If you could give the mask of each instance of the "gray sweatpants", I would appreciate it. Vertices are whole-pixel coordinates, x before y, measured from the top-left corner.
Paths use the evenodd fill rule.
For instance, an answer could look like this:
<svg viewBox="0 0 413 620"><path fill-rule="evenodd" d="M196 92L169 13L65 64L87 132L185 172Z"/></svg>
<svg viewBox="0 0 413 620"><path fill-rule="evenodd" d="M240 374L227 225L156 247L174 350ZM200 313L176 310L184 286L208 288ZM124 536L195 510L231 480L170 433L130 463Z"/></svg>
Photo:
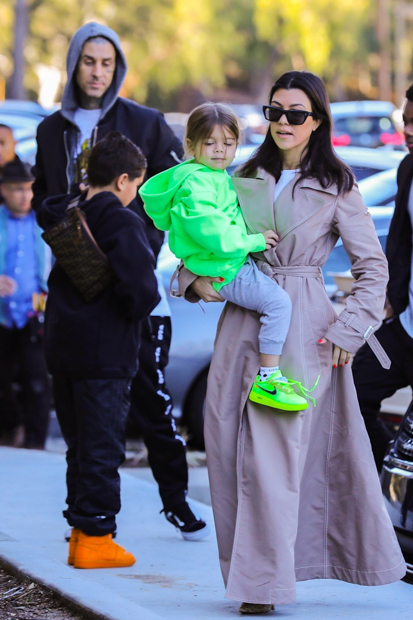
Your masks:
<svg viewBox="0 0 413 620"><path fill-rule="evenodd" d="M287 335L290 323L292 306L289 295L273 280L259 270L252 258L248 257L247 261L240 270L235 278L228 284L222 287L219 292L223 298L244 308L258 312L261 316L260 320L262 324L259 335L259 349L260 353L271 355L281 355L283 346Z"/></svg>

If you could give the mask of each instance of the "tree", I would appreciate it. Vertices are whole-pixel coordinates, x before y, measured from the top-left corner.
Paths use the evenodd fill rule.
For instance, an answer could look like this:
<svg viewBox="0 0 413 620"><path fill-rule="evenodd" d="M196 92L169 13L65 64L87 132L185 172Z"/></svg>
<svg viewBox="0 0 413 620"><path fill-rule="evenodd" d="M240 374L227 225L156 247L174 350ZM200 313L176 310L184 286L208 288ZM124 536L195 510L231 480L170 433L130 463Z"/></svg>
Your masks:
<svg viewBox="0 0 413 620"><path fill-rule="evenodd" d="M145 102L154 92L167 109L182 88L191 87L212 98L217 89L231 88L248 95L257 102L265 100L271 84L278 75L292 68L313 70L324 78L333 97L340 98L350 95L374 97L378 94L376 89L379 61L376 27L376 0L289 0L283 3L272 0L125 0L115 5L111 0L26 0L29 10L29 31L25 52L26 65L25 84L32 94L39 92L39 76L47 75L47 67L56 67L61 73L63 85L65 78L65 59L68 45L73 32L87 21L94 20L108 25L119 33L130 68L121 94ZM6 65L12 61L12 37L10 31L15 0L2 0L0 7L0 40L4 48L0 51L0 72L7 73Z"/></svg>
<svg viewBox="0 0 413 620"><path fill-rule="evenodd" d="M370 71L370 56L376 44L371 35L375 23L374 2L369 0L292 0L282 3L277 3L272 0L256 0L255 21L258 37L271 43L278 51L280 57L289 58L292 68L299 70L305 68L322 76L329 84L332 90L342 94L345 88L360 89L360 71Z"/></svg>

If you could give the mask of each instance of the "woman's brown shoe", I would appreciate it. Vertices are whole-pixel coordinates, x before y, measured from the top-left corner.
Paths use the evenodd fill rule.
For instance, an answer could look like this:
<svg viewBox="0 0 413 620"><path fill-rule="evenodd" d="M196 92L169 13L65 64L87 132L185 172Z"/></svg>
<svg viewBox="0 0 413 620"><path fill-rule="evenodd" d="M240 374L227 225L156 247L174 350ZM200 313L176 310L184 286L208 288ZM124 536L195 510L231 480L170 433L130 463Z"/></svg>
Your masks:
<svg viewBox="0 0 413 620"><path fill-rule="evenodd" d="M275 609L273 604L263 604L249 603L245 602L240 605L239 612L243 614L251 614L249 615L262 614L267 613Z"/></svg>

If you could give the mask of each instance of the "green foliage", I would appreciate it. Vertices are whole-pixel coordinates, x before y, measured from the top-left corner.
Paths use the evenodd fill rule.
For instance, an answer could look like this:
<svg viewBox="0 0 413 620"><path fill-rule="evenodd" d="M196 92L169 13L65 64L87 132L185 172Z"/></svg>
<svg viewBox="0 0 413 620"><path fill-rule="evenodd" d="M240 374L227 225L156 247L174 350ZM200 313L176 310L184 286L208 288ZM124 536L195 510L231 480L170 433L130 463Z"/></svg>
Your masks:
<svg viewBox="0 0 413 620"><path fill-rule="evenodd" d="M347 89L369 88L370 81L375 81L377 68L374 64L376 43L374 30L376 1L372 0L292 0L283 3L272 0L124 0L116 4L111 0L27 0L30 13L28 38L25 52L27 61L26 86L33 91L38 90L38 67L42 65L58 67L64 77L66 51L72 33L87 21L95 20L108 25L119 33L129 64L129 70L122 94L145 102L149 91L153 88L165 102L184 86L193 87L212 97L215 89L231 86L261 101L276 76L291 68L312 70L323 76L333 92L342 93ZM2 0L0 7L0 73L6 76L12 60L14 0Z"/></svg>

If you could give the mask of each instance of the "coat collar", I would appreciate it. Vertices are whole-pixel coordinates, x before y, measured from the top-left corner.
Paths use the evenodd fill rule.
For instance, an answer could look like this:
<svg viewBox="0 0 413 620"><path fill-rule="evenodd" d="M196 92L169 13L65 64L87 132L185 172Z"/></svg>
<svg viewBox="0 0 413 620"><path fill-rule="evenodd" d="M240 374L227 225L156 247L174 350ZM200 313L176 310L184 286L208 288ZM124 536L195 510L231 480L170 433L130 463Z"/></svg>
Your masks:
<svg viewBox="0 0 413 620"><path fill-rule="evenodd" d="M298 183L294 200L292 194L294 181L292 181L284 188L274 204L275 178L262 169L258 169L255 178L233 177L233 184L238 196L244 219L249 230L254 233L266 230L276 230L280 236L280 241L296 228L308 220L326 204L332 202L332 197L337 196L337 187L333 186L325 190L316 179L307 179ZM280 203L287 203L292 206L287 209L279 209Z"/></svg>
<svg viewBox="0 0 413 620"><path fill-rule="evenodd" d="M338 192L336 184L334 184L327 188L323 188L318 180L314 178L307 178L298 182L298 187L302 189L310 189L321 192L336 196L338 195ZM258 168L257 171L256 179L261 179L269 181L273 188L275 188L275 178L270 174L262 168Z"/></svg>

